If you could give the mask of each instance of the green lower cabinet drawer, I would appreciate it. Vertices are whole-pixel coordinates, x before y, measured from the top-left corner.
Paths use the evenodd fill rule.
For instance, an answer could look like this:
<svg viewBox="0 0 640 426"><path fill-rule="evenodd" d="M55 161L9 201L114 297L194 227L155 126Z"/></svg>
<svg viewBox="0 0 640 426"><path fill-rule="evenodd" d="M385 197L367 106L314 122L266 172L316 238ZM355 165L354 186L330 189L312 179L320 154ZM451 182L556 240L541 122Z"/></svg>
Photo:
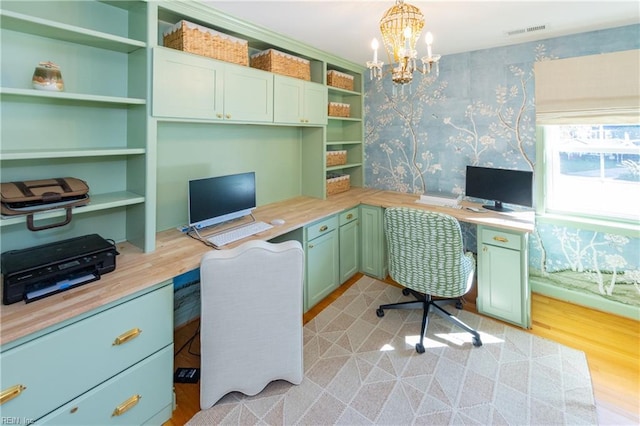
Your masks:
<svg viewBox="0 0 640 426"><path fill-rule="evenodd" d="M309 241L314 239L322 235L326 234L330 232L338 227L338 219L335 215L306 226L305 228L306 234L306 240Z"/></svg>
<svg viewBox="0 0 640 426"><path fill-rule="evenodd" d="M353 221L358 219L359 215L359 209L360 208L357 207L350 209L339 214L339 225L342 226Z"/></svg>
<svg viewBox="0 0 640 426"><path fill-rule="evenodd" d="M144 423L158 412L172 404L173 344L147 358L115 377L100 385L43 418L39 420L38 424L71 426L76 425L139 425Z"/></svg>
<svg viewBox="0 0 640 426"><path fill-rule="evenodd" d="M0 353L2 373L0 379L0 390L15 389L17 385L25 388L17 396L0 405L0 415L4 418L21 418L38 419L152 354L172 343L173 339L173 285L168 285L83 319L57 330Z"/></svg>
<svg viewBox="0 0 640 426"><path fill-rule="evenodd" d="M520 251L522 239L521 235L500 230L481 227L481 241L483 244L487 244Z"/></svg>

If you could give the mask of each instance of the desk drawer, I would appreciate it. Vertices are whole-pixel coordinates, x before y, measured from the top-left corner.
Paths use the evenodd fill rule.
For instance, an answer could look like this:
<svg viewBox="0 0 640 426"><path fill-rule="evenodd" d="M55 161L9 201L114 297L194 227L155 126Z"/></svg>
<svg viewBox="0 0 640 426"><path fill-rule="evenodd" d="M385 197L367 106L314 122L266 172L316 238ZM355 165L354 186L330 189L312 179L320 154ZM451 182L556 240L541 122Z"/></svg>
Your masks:
<svg viewBox="0 0 640 426"><path fill-rule="evenodd" d="M25 389L18 396L1 404L0 409L2 417L15 417L37 419L108 379L162 348L172 343L173 334L173 285L167 285L159 289L89 317L11 349L1 354L2 375L0 389L5 390L21 384Z"/></svg>
<svg viewBox="0 0 640 426"><path fill-rule="evenodd" d="M159 410L172 403L173 346L170 346L139 363L124 372L62 407L40 420L38 424L63 425L67 426L96 424L103 425L139 425L156 414Z"/></svg>
<svg viewBox="0 0 640 426"><path fill-rule="evenodd" d="M339 225L341 226L348 223L358 219L358 215L359 209L358 207L351 209L344 212L340 213L339 218Z"/></svg>
<svg viewBox="0 0 640 426"><path fill-rule="evenodd" d="M315 238L321 235L326 234L338 227L338 220L337 216L331 216L333 217L326 218L313 224L309 225L305 228L307 233L307 241L313 240Z"/></svg>
<svg viewBox="0 0 640 426"><path fill-rule="evenodd" d="M483 244L498 246L515 250L521 250L521 242L522 236L516 233L507 232L500 230L488 228L483 227L481 231L481 240Z"/></svg>

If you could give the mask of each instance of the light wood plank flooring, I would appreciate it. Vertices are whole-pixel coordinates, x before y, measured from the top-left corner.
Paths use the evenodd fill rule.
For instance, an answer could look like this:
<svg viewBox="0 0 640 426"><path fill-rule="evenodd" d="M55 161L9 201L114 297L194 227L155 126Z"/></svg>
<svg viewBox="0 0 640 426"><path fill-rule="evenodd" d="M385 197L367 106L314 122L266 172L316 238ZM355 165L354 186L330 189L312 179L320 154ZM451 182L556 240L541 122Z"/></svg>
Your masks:
<svg viewBox="0 0 640 426"><path fill-rule="evenodd" d="M540 295L535 293L532 298L532 315L533 321L531 333L586 352L593 383L595 397L598 401L600 421L603 425L639 424L640 412L640 323L633 320L597 311ZM193 343L184 347L175 358L175 367L200 367L199 351L199 338L196 334L200 321L194 321L175 330L174 345L176 352L193 337ZM199 411L199 384L175 384L177 406L170 421L166 422L164 426L182 426ZM339 296L363 275L357 274L304 315L303 322L308 322ZM465 309L475 312L475 305L469 302L465 304ZM476 300L472 293L466 300ZM387 283L395 284L388 278Z"/></svg>

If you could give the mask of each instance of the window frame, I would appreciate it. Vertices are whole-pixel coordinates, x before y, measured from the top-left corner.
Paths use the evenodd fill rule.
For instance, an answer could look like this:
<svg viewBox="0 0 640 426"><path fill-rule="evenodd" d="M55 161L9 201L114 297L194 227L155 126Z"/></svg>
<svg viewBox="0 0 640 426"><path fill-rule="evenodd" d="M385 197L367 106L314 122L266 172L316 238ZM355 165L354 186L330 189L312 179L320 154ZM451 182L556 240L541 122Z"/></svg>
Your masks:
<svg viewBox="0 0 640 426"><path fill-rule="evenodd" d="M564 226L569 226L587 230L599 231L624 235L631 237L640 238L640 220L627 219L621 218L603 218L602 216L585 213L573 212L555 211L549 208L546 196L545 197L546 189L549 183L547 157L549 150L546 143L545 134L545 124L536 124L536 143L535 186L536 202L535 209L537 218L542 219L547 223Z"/></svg>

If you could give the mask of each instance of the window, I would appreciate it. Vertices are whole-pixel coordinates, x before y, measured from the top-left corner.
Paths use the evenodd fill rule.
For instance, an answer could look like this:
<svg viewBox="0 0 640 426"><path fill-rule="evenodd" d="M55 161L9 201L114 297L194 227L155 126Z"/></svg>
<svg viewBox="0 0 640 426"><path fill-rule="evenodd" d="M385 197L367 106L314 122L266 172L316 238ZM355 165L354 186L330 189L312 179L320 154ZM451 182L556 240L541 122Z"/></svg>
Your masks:
<svg viewBox="0 0 640 426"><path fill-rule="evenodd" d="M544 161L543 178L544 210L548 213L556 213L609 220L632 221L637 223L640 219L640 125L613 125L563 124L543 126Z"/></svg>

